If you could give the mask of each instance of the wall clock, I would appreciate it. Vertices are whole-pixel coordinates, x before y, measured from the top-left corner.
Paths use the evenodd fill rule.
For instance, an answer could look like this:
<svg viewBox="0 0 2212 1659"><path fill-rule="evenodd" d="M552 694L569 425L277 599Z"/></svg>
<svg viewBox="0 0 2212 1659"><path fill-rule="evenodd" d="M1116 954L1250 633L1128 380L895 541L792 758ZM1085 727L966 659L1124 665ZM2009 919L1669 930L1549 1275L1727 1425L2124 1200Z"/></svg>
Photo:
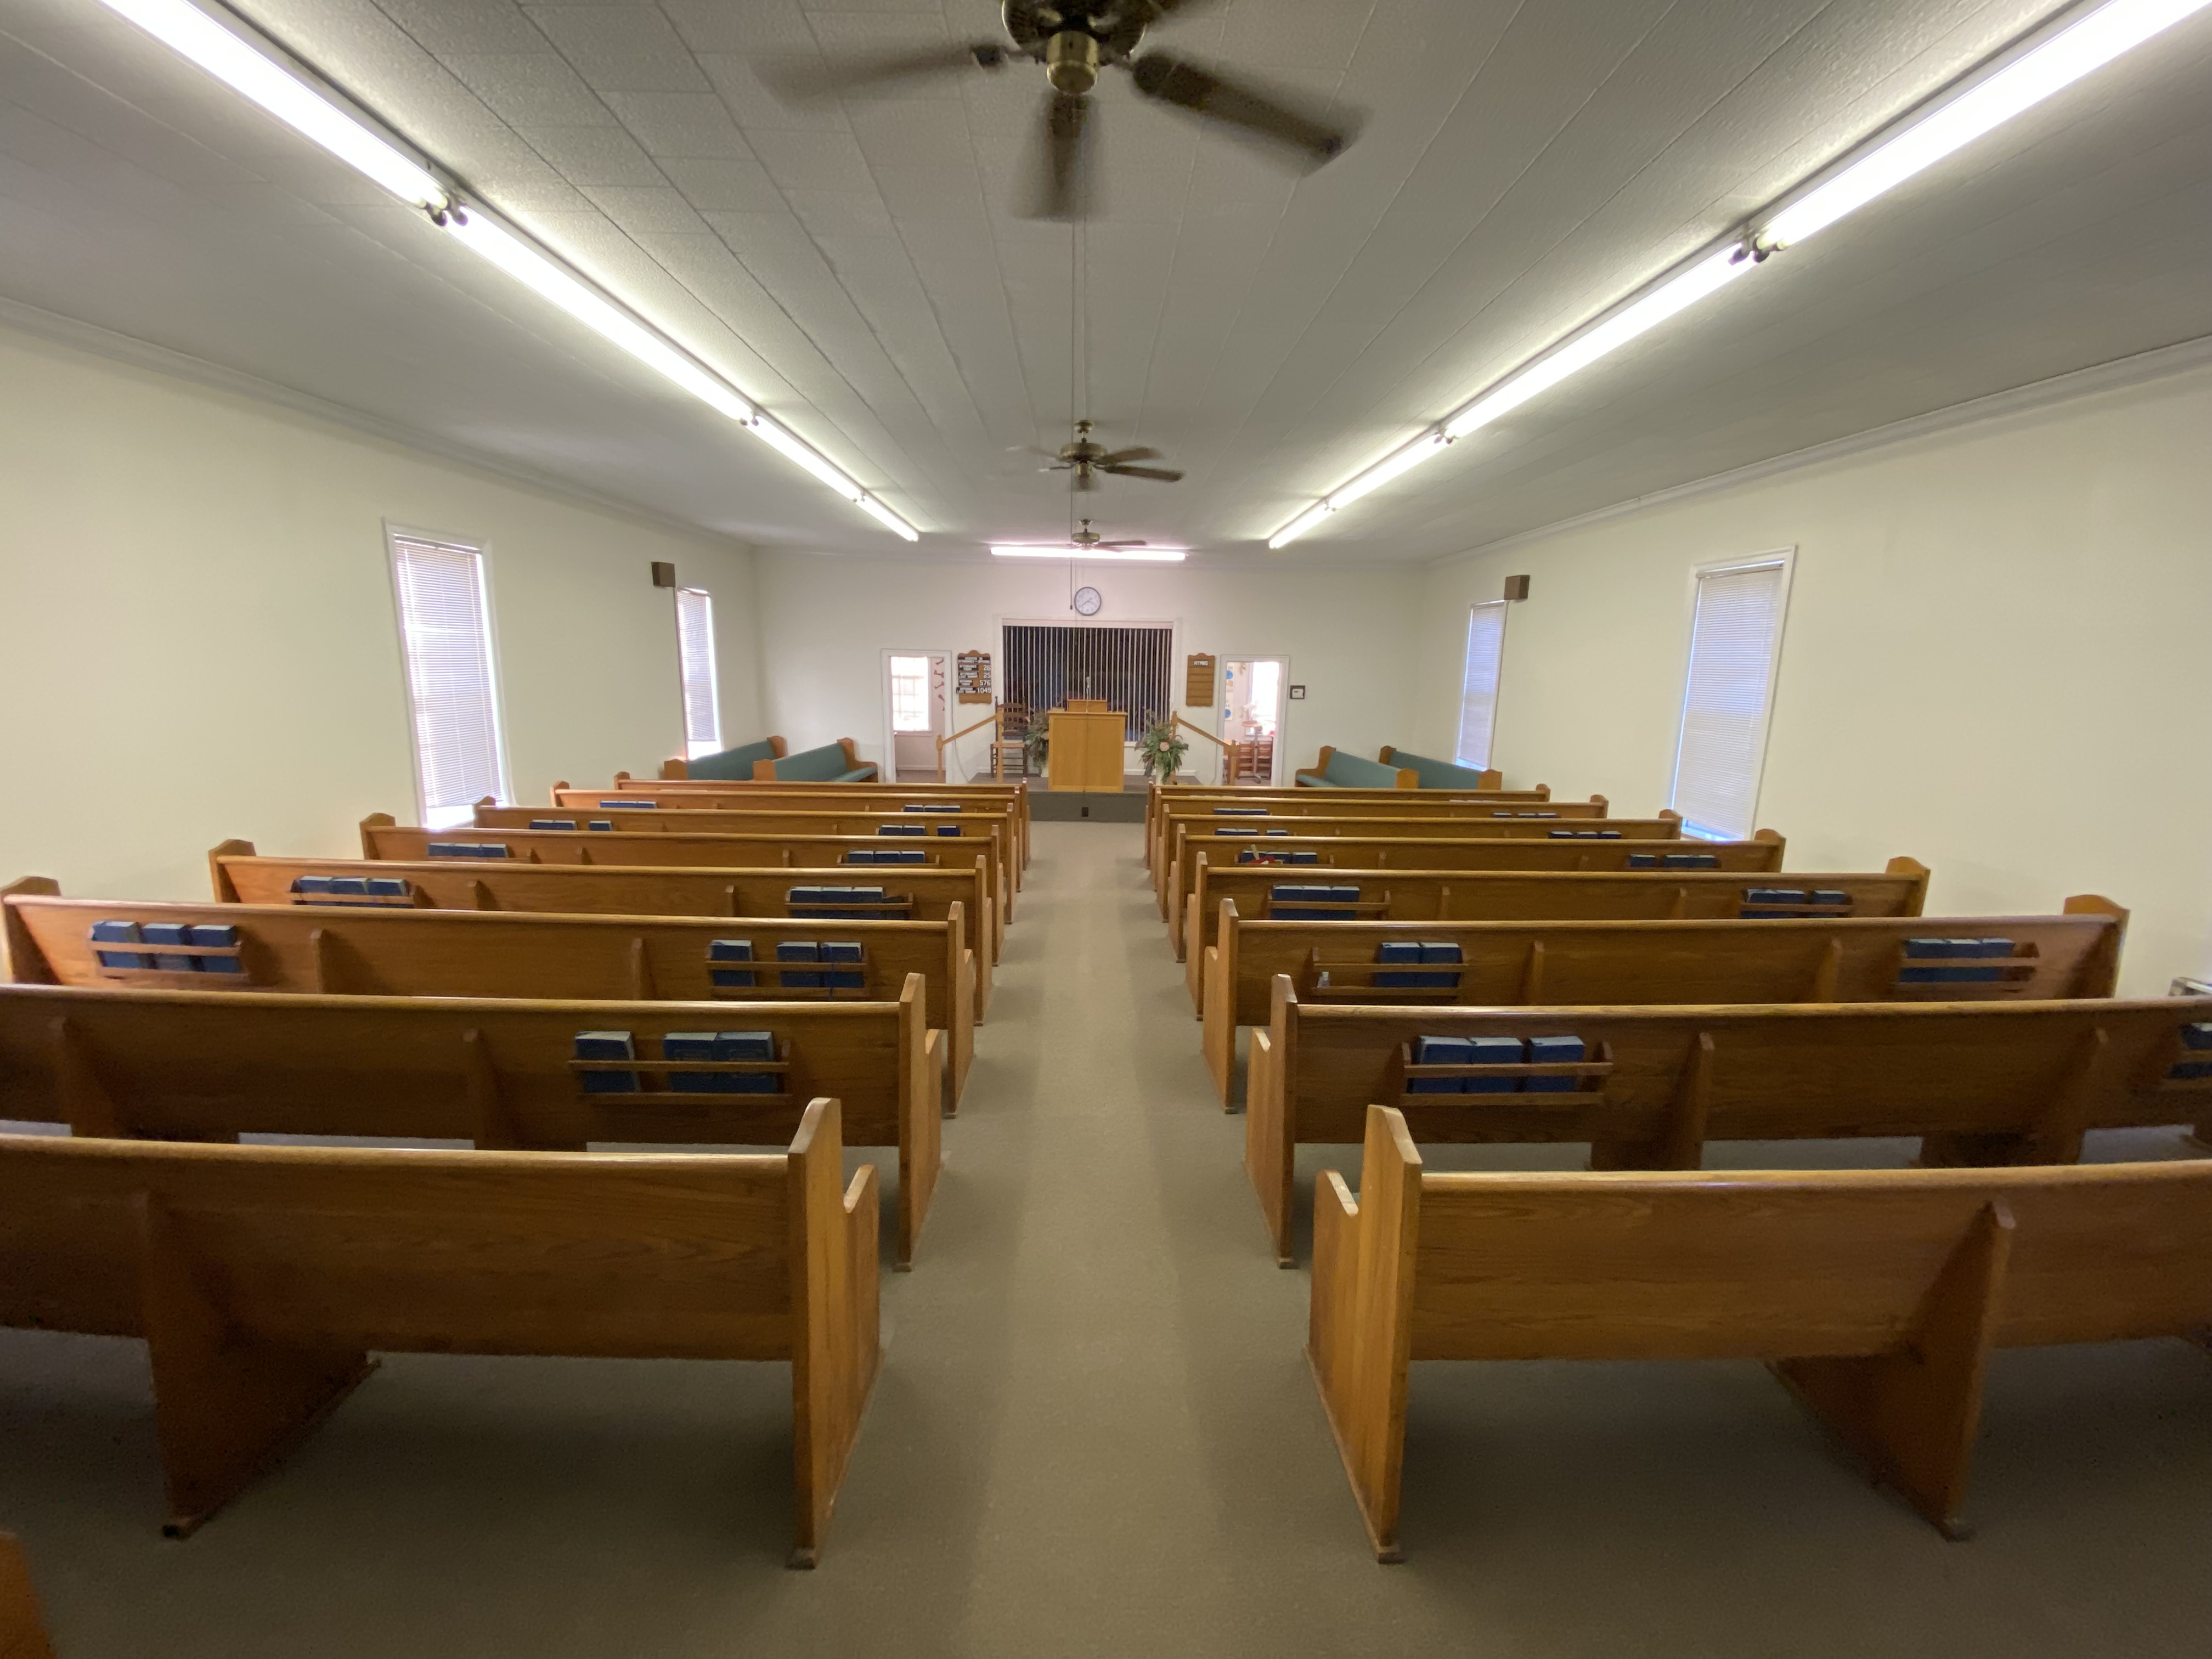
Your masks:
<svg viewBox="0 0 2212 1659"><path fill-rule="evenodd" d="M1079 588L1073 597L1073 606L1079 615L1087 617L1096 616L1103 606L1103 598L1095 587L1086 586Z"/></svg>

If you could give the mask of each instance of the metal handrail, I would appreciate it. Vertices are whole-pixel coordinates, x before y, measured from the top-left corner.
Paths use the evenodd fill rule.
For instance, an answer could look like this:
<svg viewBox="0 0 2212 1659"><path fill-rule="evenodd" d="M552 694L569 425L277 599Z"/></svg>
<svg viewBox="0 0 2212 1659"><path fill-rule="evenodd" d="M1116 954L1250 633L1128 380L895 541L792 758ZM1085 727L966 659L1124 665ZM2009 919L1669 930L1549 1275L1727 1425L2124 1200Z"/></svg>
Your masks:
<svg viewBox="0 0 2212 1659"><path fill-rule="evenodd" d="M1174 725L1191 731L1225 750L1233 746L1215 734L1194 725L1185 719L1178 713L1172 716Z"/></svg>
<svg viewBox="0 0 2212 1659"><path fill-rule="evenodd" d="M1000 705L994 701L990 713L969 726L949 735L935 738L937 782L945 783L945 750L948 745L988 725L995 726L1000 717ZM996 781L1003 781L1003 763L997 752L997 745L994 740L994 773Z"/></svg>

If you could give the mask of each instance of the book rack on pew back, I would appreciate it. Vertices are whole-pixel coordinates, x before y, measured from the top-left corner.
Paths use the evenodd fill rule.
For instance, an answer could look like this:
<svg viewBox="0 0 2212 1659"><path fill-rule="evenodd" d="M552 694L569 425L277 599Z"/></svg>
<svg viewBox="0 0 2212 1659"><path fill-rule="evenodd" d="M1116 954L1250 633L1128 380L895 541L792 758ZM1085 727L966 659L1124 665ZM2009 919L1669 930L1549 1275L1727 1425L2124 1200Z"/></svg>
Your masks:
<svg viewBox="0 0 2212 1659"><path fill-rule="evenodd" d="M1389 789L1316 791L1307 788L1211 785L1153 785L1148 787L1145 823L1148 867L1152 860L1161 820L1167 815L1229 808L1284 821L1306 816L1454 817L1505 809L1556 811L1564 817L1606 817L1608 808L1606 796L1594 795L1586 802L1553 802L1547 785L1524 791L1466 792L1426 792Z"/></svg>
<svg viewBox="0 0 2212 1659"><path fill-rule="evenodd" d="M1947 1537L1962 1537L1961 1516L1988 1354L1996 1347L2190 1335L2212 1323L2212 1164L2198 1162L2019 1169L1742 1173L1714 1182L1670 1175L1427 1174L1402 1114L1376 1104L1362 1109L1364 1151L1358 1198L1333 1170L1316 1182L1309 1358L1376 1558L1398 1560L1408 1364L1444 1359L1753 1359L1765 1361L1817 1418Z"/></svg>
<svg viewBox="0 0 2212 1659"><path fill-rule="evenodd" d="M1287 1263L1295 1146L1358 1141L1370 1103L1401 1110L1415 1140L1443 1143L1590 1143L1593 1169L1695 1169L1706 1140L1916 1137L1927 1164L2072 1163L2091 1128L2201 1125L2212 1118L2212 1055L2189 1057L2212 1043L2212 999L1487 1009L1305 1006L1287 975L1276 977L1269 1028L1254 1034L1247 1088L1246 1163L1279 1261ZM1512 1066L1425 1069L1414 1064L1414 1044L1437 1037L1580 1044L1575 1087L1529 1090Z"/></svg>
<svg viewBox="0 0 2212 1659"><path fill-rule="evenodd" d="M1288 974L1303 1004L1549 1006L2111 997L2115 991L2127 912L2107 899L2090 894L2067 898L2059 915L1917 918L1764 919L1765 905L1734 920L1613 921L1243 921L1233 900L1221 901L1214 937L1200 959L1204 1052L1222 1100L1230 1102L1237 1028L1267 1023L1273 978ZM1948 952L1968 945L1974 953L1954 961Z"/></svg>
<svg viewBox="0 0 2212 1659"><path fill-rule="evenodd" d="M791 781L695 781L667 775L665 769L661 778L645 782L617 771L609 794L648 790L670 803L695 792L711 793L750 793L781 803L821 799L836 811L904 802L955 802L1010 805L1017 814L1024 862L1028 857L1030 816L1026 782L901 785L887 784L823 784ZM564 805L563 793L574 787L564 781L555 785L554 800Z"/></svg>
<svg viewBox="0 0 2212 1659"><path fill-rule="evenodd" d="M627 780L604 788L580 789L561 781L551 790L552 808L560 812L585 811L604 817L603 803L620 799L634 810L647 805L669 811L725 811L775 813L896 814L935 806L949 806L957 813L1002 825L1021 865L1025 867L1029 858L1027 799L1024 792L1012 787L992 790L928 785L890 787L842 785L658 782L643 784Z"/></svg>
<svg viewBox="0 0 2212 1659"><path fill-rule="evenodd" d="M525 1154L282 1146L161 1146L125 1139L0 1135L0 1326L141 1338L149 1344L170 1534L191 1533L339 1404L374 1365L370 1352L773 1360L791 1364L796 1523L790 1564L815 1565L878 1367L876 1170L868 1164L843 1181L838 1102L818 1098L797 1112L787 1152L764 1155Z"/></svg>
<svg viewBox="0 0 2212 1659"><path fill-rule="evenodd" d="M720 1001L896 1001L909 972L924 980L927 1024L947 1033L949 1107L957 1105L972 1057L975 967L957 901L946 921L842 921L825 930L820 922L750 920L741 927L713 919L477 913L411 908L266 906L62 899L52 880L31 877L0 889L12 977L18 982L114 988L252 990L326 994ZM137 965L147 949L115 950L93 933L112 921L137 929L190 928L191 971L161 971Z"/></svg>
<svg viewBox="0 0 2212 1659"><path fill-rule="evenodd" d="M76 1135L220 1139L246 1133L473 1141L479 1148L576 1151L595 1143L732 1146L781 1145L808 1099L822 1095L841 1100L846 1145L898 1148L896 1262L909 1265L939 1172L945 1043L925 1027L921 976L910 975L894 1003L714 1003L370 997L0 986L0 1118L67 1124ZM745 1031L706 1030L743 1021Z"/></svg>

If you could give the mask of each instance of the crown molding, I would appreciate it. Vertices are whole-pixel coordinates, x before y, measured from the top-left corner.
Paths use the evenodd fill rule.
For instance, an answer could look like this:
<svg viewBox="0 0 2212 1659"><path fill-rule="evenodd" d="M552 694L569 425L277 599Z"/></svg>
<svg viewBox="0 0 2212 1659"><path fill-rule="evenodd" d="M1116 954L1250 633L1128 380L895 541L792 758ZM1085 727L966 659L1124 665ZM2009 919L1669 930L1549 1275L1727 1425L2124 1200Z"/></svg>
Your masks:
<svg viewBox="0 0 2212 1659"><path fill-rule="evenodd" d="M283 409L428 457L672 533L748 549L750 544L727 534L423 430L118 331L0 295L0 327L162 375Z"/></svg>
<svg viewBox="0 0 2212 1659"><path fill-rule="evenodd" d="M2135 386L2212 365L2212 336L2205 336L2053 376L1632 498L1496 539L1426 562L1430 570L1526 547L1561 534L1682 501L1972 426L2041 410L2055 404Z"/></svg>

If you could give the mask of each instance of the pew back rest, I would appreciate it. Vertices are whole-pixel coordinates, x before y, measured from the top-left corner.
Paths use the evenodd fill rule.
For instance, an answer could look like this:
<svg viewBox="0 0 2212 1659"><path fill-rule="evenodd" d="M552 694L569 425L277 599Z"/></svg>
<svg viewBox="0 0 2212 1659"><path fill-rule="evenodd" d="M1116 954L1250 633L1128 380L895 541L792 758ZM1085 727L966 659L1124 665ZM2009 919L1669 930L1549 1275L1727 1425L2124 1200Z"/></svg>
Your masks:
<svg viewBox="0 0 2212 1659"><path fill-rule="evenodd" d="M840 739L833 743L756 763L754 777L808 782L873 781L878 771L872 764L860 761L852 739Z"/></svg>
<svg viewBox="0 0 2212 1659"><path fill-rule="evenodd" d="M1889 1353L1905 1343L1949 1260L1990 1206L2003 1205L2014 1229L1992 1338L1996 1346L2107 1340L2174 1334L2212 1323L2212 1165L2195 1162L2024 1169L1739 1173L1720 1182L1645 1172L1574 1176L1424 1174L1420 1184L1410 1356L1414 1358L1785 1358Z"/></svg>
<svg viewBox="0 0 2212 1659"><path fill-rule="evenodd" d="M1418 775L1409 769L1389 767L1331 747L1323 747L1314 767L1294 774L1296 782L1308 787L1376 789L1411 789L1418 787Z"/></svg>
<svg viewBox="0 0 2212 1659"><path fill-rule="evenodd" d="M553 819L578 832L593 822L610 823L617 832L795 836L880 836L884 825L896 823L908 836L998 842L1006 827L1006 812L927 814L902 811L838 811L783 807L767 802L757 807L721 808L650 805L605 806L597 798L584 809L548 809L479 805L474 811L474 825L477 828L523 830Z"/></svg>
<svg viewBox="0 0 2212 1659"><path fill-rule="evenodd" d="M0 1144L0 1324L142 1336L139 1203L151 1202L191 1260L220 1275L226 1314L258 1335L313 1346L335 1342L383 1351L752 1358L791 1357L791 1174L785 1155L574 1155L293 1147L146 1146L128 1141L9 1135Z"/></svg>
<svg viewBox="0 0 2212 1659"><path fill-rule="evenodd" d="M722 781L750 779L757 763L776 759L787 752L785 740L777 735L688 761L688 775L694 779Z"/></svg>
<svg viewBox="0 0 2212 1659"><path fill-rule="evenodd" d="M1479 769L1418 755L1387 745L1379 751L1377 762L1387 767L1413 770L1418 778L1417 787L1426 790L1475 790L1498 787L1501 775L1494 769Z"/></svg>

